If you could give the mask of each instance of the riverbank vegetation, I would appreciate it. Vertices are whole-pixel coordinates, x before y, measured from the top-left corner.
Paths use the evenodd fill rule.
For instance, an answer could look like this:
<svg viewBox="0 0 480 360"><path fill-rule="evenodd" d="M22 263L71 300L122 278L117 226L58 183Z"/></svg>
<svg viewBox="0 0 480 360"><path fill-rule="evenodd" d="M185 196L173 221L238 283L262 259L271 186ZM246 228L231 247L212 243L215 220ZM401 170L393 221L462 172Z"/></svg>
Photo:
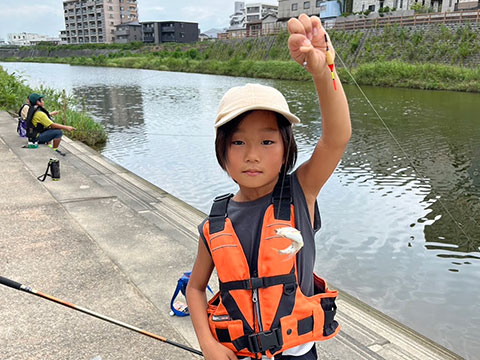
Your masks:
<svg viewBox="0 0 480 360"><path fill-rule="evenodd" d="M9 74L0 67L0 109L5 110L12 114L16 115L21 104L25 103L28 95L35 92L45 95L45 108L52 110L58 110L59 114L55 118L55 122L75 127L76 131L68 133L68 137L81 141L90 146L94 147L98 147L106 143L107 136L101 124L94 121L91 117L86 114L85 109L81 109L81 104L76 103L73 99L69 98L65 93L42 87L38 89L33 89L26 85L20 77L14 74Z"/></svg>
<svg viewBox="0 0 480 360"><path fill-rule="evenodd" d="M337 52L337 70L343 82L354 83L353 77L360 85L366 85L480 92L480 37L475 29L468 24L454 28L440 25L419 29L411 29L393 26L365 31L329 31ZM38 48L34 56L31 56L33 47L25 56L8 58L1 60L18 61L64 63L76 65L124 67L157 70L191 72L223 75L294 80L305 80L310 78L303 68L290 59L287 43L288 33L284 32L275 36L202 42L194 44L180 44L170 43L153 46L142 45L138 43L120 45L116 44L99 46L94 44L57 46ZM92 56L62 56L73 49L81 51L103 49Z"/></svg>

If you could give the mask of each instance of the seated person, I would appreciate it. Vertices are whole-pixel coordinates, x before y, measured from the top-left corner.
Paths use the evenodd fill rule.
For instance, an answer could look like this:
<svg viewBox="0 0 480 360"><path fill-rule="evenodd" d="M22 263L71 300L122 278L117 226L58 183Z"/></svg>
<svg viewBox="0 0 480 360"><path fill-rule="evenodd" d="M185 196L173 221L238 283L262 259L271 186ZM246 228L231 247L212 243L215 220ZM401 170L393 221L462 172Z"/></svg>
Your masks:
<svg viewBox="0 0 480 360"><path fill-rule="evenodd" d="M50 113L44 108L44 96L34 93L28 96L28 98L31 105L27 118L27 125L29 120L30 120L32 128L30 131L27 127L27 135L30 139L32 133L37 142L41 144L48 144L56 151L63 155L58 149L63 134L61 130L70 131L76 130L71 126L59 124L52 121L51 117L57 115L57 111Z"/></svg>

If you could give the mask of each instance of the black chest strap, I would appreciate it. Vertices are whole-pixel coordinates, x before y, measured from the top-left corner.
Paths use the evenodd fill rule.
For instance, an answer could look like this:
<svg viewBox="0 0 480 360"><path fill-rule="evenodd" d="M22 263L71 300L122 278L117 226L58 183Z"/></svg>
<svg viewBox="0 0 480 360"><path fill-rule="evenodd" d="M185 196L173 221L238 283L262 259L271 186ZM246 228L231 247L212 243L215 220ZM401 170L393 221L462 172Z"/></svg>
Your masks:
<svg viewBox="0 0 480 360"><path fill-rule="evenodd" d="M288 221L290 220L290 206L293 202L291 194L291 175L284 175L280 174L279 179L276 184L272 195L272 201L274 208L274 214L276 219ZM228 202L234 195L230 193L228 194L222 195L215 198L209 215L209 221L210 235L224 230L227 214Z"/></svg>
<svg viewBox="0 0 480 360"><path fill-rule="evenodd" d="M272 200L274 207L274 214L275 218L281 220L290 221L290 206L293 202L291 194L291 175L286 175L280 174L279 178L273 192L272 196Z"/></svg>

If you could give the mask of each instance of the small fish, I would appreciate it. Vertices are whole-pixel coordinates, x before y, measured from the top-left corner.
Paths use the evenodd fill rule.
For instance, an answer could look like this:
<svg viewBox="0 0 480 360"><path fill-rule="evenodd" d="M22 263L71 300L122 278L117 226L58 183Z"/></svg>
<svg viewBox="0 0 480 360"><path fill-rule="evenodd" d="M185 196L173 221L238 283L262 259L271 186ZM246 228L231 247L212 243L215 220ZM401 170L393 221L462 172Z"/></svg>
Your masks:
<svg viewBox="0 0 480 360"><path fill-rule="evenodd" d="M295 255L304 245L303 238L300 231L298 229L290 227L284 227L275 230L276 234L280 236L288 239L292 241L291 245L284 249L276 250L281 254L290 255L289 258Z"/></svg>

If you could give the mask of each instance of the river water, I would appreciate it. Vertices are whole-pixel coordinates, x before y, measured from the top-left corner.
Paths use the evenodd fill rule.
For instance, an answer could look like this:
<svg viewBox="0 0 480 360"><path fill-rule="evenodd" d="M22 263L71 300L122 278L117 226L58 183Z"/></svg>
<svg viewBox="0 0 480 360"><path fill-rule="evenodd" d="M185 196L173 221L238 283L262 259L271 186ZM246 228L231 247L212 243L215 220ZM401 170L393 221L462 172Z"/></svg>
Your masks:
<svg viewBox="0 0 480 360"><path fill-rule="evenodd" d="M331 283L468 359L477 359L480 352L480 103L480 94L364 87L364 92L379 113L378 117L363 95L354 86L346 86L353 127L353 136L343 159L319 196L323 228L316 237L317 255L316 270ZM213 122L219 100L228 87L256 82L274 86L284 93L292 109L303 121L295 129L300 163L309 156L321 132L321 117L312 83L253 79L129 69L82 67L56 64L0 63L9 72L21 73L29 85L64 89L71 95L83 100L89 113L106 127L109 137L108 143L101 151L103 155L206 213L215 195L236 190L232 182L221 170L215 160Z"/></svg>

